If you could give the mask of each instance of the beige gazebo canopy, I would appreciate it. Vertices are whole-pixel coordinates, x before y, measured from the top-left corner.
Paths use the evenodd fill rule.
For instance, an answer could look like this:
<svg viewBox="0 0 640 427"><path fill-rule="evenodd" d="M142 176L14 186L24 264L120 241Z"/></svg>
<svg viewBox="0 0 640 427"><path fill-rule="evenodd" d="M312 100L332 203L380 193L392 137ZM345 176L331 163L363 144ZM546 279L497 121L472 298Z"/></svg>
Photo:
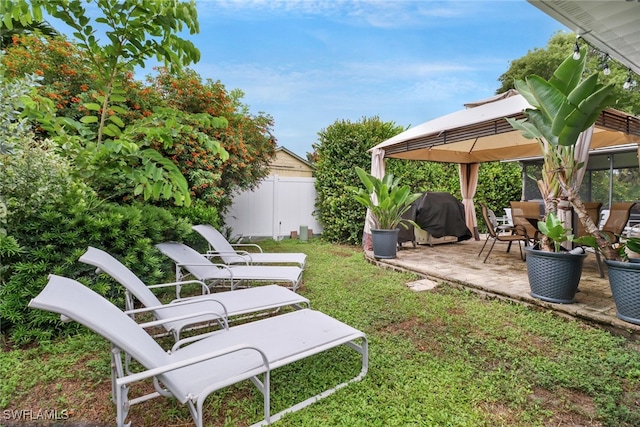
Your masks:
<svg viewBox="0 0 640 427"><path fill-rule="evenodd" d="M521 159L541 156L542 152L537 141L524 138L519 131L515 131L505 119L507 117L519 119L524 118L523 111L531 106L517 91L511 90L502 94L477 102L465 104L467 108L432 120L409 129L379 144L372 148L372 175L381 176L385 173L383 158L392 158L430 161L460 164L460 176L461 190L467 218L467 224L478 239L477 222L473 200L477 183L478 164L482 162ZM585 138L584 145L589 150L637 143L640 157L640 118L612 109L606 109L598 118L591 132ZM365 234L369 230L365 224Z"/></svg>
<svg viewBox="0 0 640 427"><path fill-rule="evenodd" d="M434 119L409 129L375 146L372 151L378 149L384 150L384 157L464 164L516 159L539 156L541 152L537 141L523 138L519 131L515 131L504 118L524 118L523 110L531 107L525 99L515 91L511 90L500 95L476 103L466 104L468 108ZM635 143L640 143L640 118L609 108L601 114L595 125L590 147L592 149Z"/></svg>

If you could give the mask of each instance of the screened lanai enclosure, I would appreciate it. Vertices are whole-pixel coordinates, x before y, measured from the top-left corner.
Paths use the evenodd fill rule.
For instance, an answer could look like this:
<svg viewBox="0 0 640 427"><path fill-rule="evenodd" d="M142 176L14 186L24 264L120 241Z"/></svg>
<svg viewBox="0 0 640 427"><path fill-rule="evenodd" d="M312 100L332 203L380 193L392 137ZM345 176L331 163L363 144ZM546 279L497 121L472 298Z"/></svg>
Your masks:
<svg viewBox="0 0 640 427"><path fill-rule="evenodd" d="M580 195L583 201L601 201L605 207L620 201L640 199L640 181L639 154L636 147L622 147L617 149L597 150L591 152L586 166L586 170L580 190ZM527 200L540 198L540 194L535 181L540 178L540 174L542 163L542 159L522 160L523 168L523 199Z"/></svg>
<svg viewBox="0 0 640 427"><path fill-rule="evenodd" d="M628 201L640 202L640 147L634 145L590 151L585 173L580 189L580 196L584 202L602 202L602 209L609 209L612 203ZM534 200L542 198L535 181L541 177L542 158L521 160L523 167L523 185L522 200ZM631 214L631 226L640 223L640 203L637 203Z"/></svg>

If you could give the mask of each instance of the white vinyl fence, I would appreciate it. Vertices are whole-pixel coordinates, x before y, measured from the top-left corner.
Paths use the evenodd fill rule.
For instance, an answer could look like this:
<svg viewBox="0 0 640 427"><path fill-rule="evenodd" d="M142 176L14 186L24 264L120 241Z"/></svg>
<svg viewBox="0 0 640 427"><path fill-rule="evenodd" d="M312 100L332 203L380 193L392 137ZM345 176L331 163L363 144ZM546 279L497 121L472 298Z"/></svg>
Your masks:
<svg viewBox="0 0 640 427"><path fill-rule="evenodd" d="M313 215L316 196L315 183L315 178L303 177L281 177L277 175L271 175L263 180L259 187L252 191L245 191L235 196L233 203L225 217L225 222L232 230L232 236L240 235L246 238L261 238L270 237L277 240L290 236L292 231L300 231L301 226L305 226L316 235L321 233L321 227Z"/></svg>

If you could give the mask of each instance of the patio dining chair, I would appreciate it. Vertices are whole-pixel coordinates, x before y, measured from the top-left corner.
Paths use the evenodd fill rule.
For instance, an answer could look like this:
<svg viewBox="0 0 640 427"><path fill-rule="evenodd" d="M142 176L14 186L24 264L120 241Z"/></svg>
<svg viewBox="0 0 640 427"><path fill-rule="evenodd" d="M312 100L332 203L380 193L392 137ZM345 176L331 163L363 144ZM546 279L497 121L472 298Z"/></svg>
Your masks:
<svg viewBox="0 0 640 427"><path fill-rule="evenodd" d="M179 281L190 275L196 279L205 282L210 287L222 285L228 285L232 291L244 283L260 282L277 283L286 283L291 286L292 290L296 291L302 279L303 270L299 267L291 266L236 265L216 264L204 255L184 244L176 242L166 242L155 245L157 249L175 262L176 274L176 280Z"/></svg>
<svg viewBox="0 0 640 427"><path fill-rule="evenodd" d="M508 242L507 251L508 253L510 251L512 243L517 242L520 252L521 259L524 259L522 248L519 242L524 242L525 246L527 245L528 239L523 230L517 225L514 225L513 229L505 232L498 223L498 222L493 211L487 207L485 203L479 203L481 207L482 215L484 221L487 229L487 236L485 242L482 247L480 252L478 253L478 257L481 255L490 239L492 243L484 259L483 263L487 263L486 262L494 247L494 246L497 241Z"/></svg>
<svg viewBox="0 0 640 427"><path fill-rule="evenodd" d="M275 422L286 413L299 410L364 377L368 368L368 344L364 333L323 313L313 310L299 310L178 341L168 353L138 324L109 301L75 280L50 274L46 287L29 303L29 307L45 310L60 314L63 320L74 320L100 335L111 343L111 366L115 374L112 381L112 398L116 406L116 426L124 427L131 406L159 396L172 397L187 405L196 426L203 427L203 405L206 398L214 392L240 382L250 380L263 395L263 425ZM275 369L343 345L356 351L361 357L361 368L357 375L314 396L292 405L272 416L270 374ZM133 398L129 397L130 385L152 378L155 392ZM124 353L140 363L141 370L133 373L126 372L123 365ZM302 370L301 377L310 373Z"/></svg>
<svg viewBox="0 0 640 427"><path fill-rule="evenodd" d="M133 318L137 315L146 312L151 312L155 318L167 332L172 334L175 340L179 340L182 329L209 326L213 321L225 326L229 321L244 319L270 313L284 307L291 307L295 309L310 308L310 303L308 299L282 286L270 285L211 294L209 288L201 281L174 282L147 286L127 267L108 253L90 246L85 253L79 258L80 262L97 267L96 271L108 274L125 288L125 312ZM176 289L176 299L167 304L161 302L151 289L172 287ZM180 297L181 287L189 284L200 285L203 294L186 298ZM135 308L134 297L144 308ZM197 312L202 312L202 316L193 316Z"/></svg>
<svg viewBox="0 0 640 427"><path fill-rule="evenodd" d="M537 228L532 223L542 218L541 206L538 202L524 201L511 201L510 204L513 223L519 230L523 230L529 241L533 245L540 240L541 234Z"/></svg>
<svg viewBox="0 0 640 427"><path fill-rule="evenodd" d="M236 264L255 265L286 264L294 264L301 268L304 268L307 256L303 253L265 253L259 245L251 243L246 243L232 244L216 229L210 225L204 224L192 226L192 229L197 232L207 241L209 248L207 255L212 256L216 256L222 260L225 264L232 265ZM240 248L253 248L254 252L238 249Z"/></svg>
<svg viewBox="0 0 640 427"><path fill-rule="evenodd" d="M608 236L611 243L618 243L622 234L630 219L631 211L635 204L635 202L618 202L612 204L609 210L609 214L601 230L603 232Z"/></svg>

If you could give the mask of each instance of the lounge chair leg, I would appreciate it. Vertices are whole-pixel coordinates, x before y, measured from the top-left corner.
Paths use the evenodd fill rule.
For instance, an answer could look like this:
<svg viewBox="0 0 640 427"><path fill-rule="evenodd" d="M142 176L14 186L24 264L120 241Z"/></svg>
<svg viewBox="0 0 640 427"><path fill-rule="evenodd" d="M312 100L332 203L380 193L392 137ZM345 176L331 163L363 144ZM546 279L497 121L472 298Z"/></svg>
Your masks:
<svg viewBox="0 0 640 427"><path fill-rule="evenodd" d="M270 373L268 370L264 375L263 383L264 391L263 390L264 396L263 395L264 402L264 411L265 421L269 424L271 423L270 406Z"/></svg>
<svg viewBox="0 0 640 427"><path fill-rule="evenodd" d="M192 401L188 401L188 406L196 427L203 427L203 420L202 411L204 400L205 396L198 399L195 406Z"/></svg>
<svg viewBox="0 0 640 427"><path fill-rule="evenodd" d="M116 414L117 422L117 427L129 427L130 423L125 424L125 420L128 415L129 408L128 395L128 387L126 384L116 388L116 402L117 416Z"/></svg>
<svg viewBox="0 0 640 427"><path fill-rule="evenodd" d="M523 260L525 259L523 255L522 244L521 246L520 241L517 241L520 252L521 258ZM526 243L525 241L525 245L526 247Z"/></svg>
<svg viewBox="0 0 640 427"><path fill-rule="evenodd" d="M253 425L267 425L271 423L270 406L270 371L268 371L263 374L263 382L256 376L252 377L251 380L256 387L263 395L263 403L264 417L263 421Z"/></svg>

